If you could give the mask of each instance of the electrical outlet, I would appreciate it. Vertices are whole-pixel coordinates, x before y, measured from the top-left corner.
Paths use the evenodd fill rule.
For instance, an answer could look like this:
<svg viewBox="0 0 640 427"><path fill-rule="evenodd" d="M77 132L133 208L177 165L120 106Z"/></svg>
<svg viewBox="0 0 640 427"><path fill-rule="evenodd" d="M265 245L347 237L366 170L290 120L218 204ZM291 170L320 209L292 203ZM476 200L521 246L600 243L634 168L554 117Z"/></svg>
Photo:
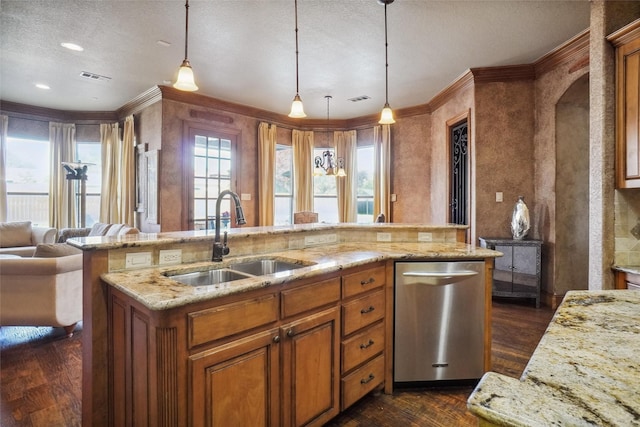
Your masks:
<svg viewBox="0 0 640 427"><path fill-rule="evenodd" d="M305 246L310 246L328 244L337 242L337 234L323 234L325 235L307 236L304 238Z"/></svg>
<svg viewBox="0 0 640 427"><path fill-rule="evenodd" d="M496 192L496 202L503 202L503 192Z"/></svg>
<svg viewBox="0 0 640 427"><path fill-rule="evenodd" d="M418 242L432 242L432 233L428 232L419 232L418 235Z"/></svg>
<svg viewBox="0 0 640 427"><path fill-rule="evenodd" d="M251 193L241 193L241 200L246 201L248 201L252 199Z"/></svg>
<svg viewBox="0 0 640 427"><path fill-rule="evenodd" d="M377 234L377 241L382 242L391 242L391 233L379 232Z"/></svg>
<svg viewBox="0 0 640 427"><path fill-rule="evenodd" d="M180 264L182 261L182 249L176 249L174 250L160 250L159 255L159 265L163 265Z"/></svg>
<svg viewBox="0 0 640 427"><path fill-rule="evenodd" d="M152 265L151 252L136 252L134 253L127 253L125 259L125 269L135 268L148 267Z"/></svg>

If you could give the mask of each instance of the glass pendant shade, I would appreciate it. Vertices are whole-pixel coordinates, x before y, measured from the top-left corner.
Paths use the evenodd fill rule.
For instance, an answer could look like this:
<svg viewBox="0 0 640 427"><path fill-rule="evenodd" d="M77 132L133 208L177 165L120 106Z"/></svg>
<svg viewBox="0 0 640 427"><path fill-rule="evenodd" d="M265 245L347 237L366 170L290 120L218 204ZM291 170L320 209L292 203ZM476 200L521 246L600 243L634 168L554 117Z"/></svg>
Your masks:
<svg viewBox="0 0 640 427"><path fill-rule="evenodd" d="M304 111L302 102L300 97L299 94L296 94L293 100L291 108L291 111L288 116L292 118L302 118L306 117L306 115Z"/></svg>
<svg viewBox="0 0 640 427"><path fill-rule="evenodd" d="M346 177L346 173L344 169L345 168L340 167L338 170L337 174L335 174L339 177Z"/></svg>
<svg viewBox="0 0 640 427"><path fill-rule="evenodd" d="M199 87L195 84L193 71L188 60L184 60L180 66L177 79L173 87L180 90L185 91L197 91Z"/></svg>
<svg viewBox="0 0 640 427"><path fill-rule="evenodd" d="M394 124L395 120L393 116L393 112L388 103L387 102L382 110L380 120L379 119L379 124Z"/></svg>

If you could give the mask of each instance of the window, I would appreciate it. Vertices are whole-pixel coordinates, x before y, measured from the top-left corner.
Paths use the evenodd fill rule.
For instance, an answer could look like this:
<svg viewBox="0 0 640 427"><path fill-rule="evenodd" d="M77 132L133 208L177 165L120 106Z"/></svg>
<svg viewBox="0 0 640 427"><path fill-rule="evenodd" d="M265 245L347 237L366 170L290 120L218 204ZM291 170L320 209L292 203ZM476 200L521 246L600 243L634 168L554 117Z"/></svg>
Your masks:
<svg viewBox="0 0 640 427"><path fill-rule="evenodd" d="M293 174L292 151L292 146L277 144L275 158L275 177L274 182L275 208L274 225L285 225L292 224L293 206Z"/></svg>
<svg viewBox="0 0 640 427"><path fill-rule="evenodd" d="M357 200L357 223L371 223L377 215L373 213L374 177L374 148L371 144L370 146L362 146L357 148L357 156L356 160L357 166L357 182L356 186Z"/></svg>
<svg viewBox="0 0 640 427"><path fill-rule="evenodd" d="M218 195L225 190L231 190L232 174L232 140L221 136L198 130L194 137L193 180L193 229L197 230L210 229L215 229L216 204ZM221 203L221 228L226 228L230 226L232 216L231 201L226 196Z"/></svg>
<svg viewBox="0 0 640 427"><path fill-rule="evenodd" d="M7 167L6 174L8 211L7 216L7 221L30 221L36 226L49 226L49 191L50 169L49 161L50 153L50 145L48 140L32 140L7 137Z"/></svg>
<svg viewBox="0 0 640 427"><path fill-rule="evenodd" d="M331 175L330 176L324 175L322 176L314 176L313 179L314 203L314 211L318 213L318 219L320 222L333 223L338 223L338 210L336 177ZM314 158L318 156L322 157L322 154L327 148L314 148Z"/></svg>
<svg viewBox="0 0 640 427"><path fill-rule="evenodd" d="M100 211L100 197L101 191L102 169L101 146L100 142L76 142L76 159L84 163L89 163L94 165L88 167L86 185L86 201L85 224L88 227L99 221ZM80 189L78 185L76 188L76 212L80 213Z"/></svg>

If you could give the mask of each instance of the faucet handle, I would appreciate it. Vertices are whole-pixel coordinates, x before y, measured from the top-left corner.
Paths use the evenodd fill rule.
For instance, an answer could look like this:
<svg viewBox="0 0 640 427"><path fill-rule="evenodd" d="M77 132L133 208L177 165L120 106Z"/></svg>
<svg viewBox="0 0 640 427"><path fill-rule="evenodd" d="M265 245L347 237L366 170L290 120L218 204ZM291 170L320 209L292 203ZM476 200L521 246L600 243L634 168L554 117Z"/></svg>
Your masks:
<svg viewBox="0 0 640 427"><path fill-rule="evenodd" d="M223 245L222 249L223 255L228 255L230 251L230 250L227 244L228 237L227 236L227 232L226 230L223 234Z"/></svg>

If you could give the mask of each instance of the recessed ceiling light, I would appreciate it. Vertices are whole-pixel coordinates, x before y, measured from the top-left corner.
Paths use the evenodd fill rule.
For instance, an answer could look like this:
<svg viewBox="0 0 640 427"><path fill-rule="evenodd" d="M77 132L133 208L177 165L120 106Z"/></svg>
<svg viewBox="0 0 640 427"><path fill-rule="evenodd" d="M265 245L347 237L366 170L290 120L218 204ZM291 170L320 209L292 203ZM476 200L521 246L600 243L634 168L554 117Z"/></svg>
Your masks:
<svg viewBox="0 0 640 427"><path fill-rule="evenodd" d="M51 89L50 88L48 85L40 83L36 83L35 86L40 89L47 90Z"/></svg>
<svg viewBox="0 0 640 427"><path fill-rule="evenodd" d="M80 52L84 50L85 49L81 46L73 43L65 42L63 42L62 44L61 42L61 46L67 48L67 49Z"/></svg>
<svg viewBox="0 0 640 427"><path fill-rule="evenodd" d="M157 43L158 44L164 47L168 47L171 46L171 43L163 40L158 40Z"/></svg>

